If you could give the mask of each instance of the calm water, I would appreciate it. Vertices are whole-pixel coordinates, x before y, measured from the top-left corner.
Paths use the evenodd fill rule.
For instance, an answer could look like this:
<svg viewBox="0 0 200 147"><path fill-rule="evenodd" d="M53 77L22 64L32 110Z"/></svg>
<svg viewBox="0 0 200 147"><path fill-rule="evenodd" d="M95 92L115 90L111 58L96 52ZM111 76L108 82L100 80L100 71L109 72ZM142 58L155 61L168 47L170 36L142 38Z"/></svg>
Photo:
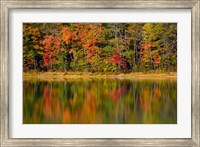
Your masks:
<svg viewBox="0 0 200 147"><path fill-rule="evenodd" d="M107 80L103 79L92 79L88 80L74 80L58 82L27 81L23 81L23 123L28 124L69 124L67 123L74 124L166 124L177 123L177 84L175 80L123 80L111 79Z"/></svg>

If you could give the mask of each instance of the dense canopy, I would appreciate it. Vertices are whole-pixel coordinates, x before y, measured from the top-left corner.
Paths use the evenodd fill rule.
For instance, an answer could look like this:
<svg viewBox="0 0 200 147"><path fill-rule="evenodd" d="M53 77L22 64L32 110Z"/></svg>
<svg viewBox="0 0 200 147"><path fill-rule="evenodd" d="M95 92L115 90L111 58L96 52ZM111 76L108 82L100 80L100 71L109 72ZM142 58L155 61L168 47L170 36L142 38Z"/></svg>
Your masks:
<svg viewBox="0 0 200 147"><path fill-rule="evenodd" d="M23 23L23 68L24 72L33 71L78 71L101 72L129 72L152 71L176 71L177 65L177 24L171 23Z"/></svg>

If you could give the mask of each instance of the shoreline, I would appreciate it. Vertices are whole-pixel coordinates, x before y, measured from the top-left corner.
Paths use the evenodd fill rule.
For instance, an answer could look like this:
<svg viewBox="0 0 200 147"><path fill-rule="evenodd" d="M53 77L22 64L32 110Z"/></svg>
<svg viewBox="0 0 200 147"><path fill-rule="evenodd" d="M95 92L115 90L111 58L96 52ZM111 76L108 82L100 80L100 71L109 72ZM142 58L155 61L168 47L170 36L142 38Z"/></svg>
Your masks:
<svg viewBox="0 0 200 147"><path fill-rule="evenodd" d="M144 73L140 72L122 73L117 73L119 74L113 73L100 73L82 72L31 72L33 73L24 72L23 75L23 80L33 80L52 81L57 81L82 79L127 79L138 80L142 79L147 80L171 79L176 80L177 78L177 74L176 72L162 73Z"/></svg>

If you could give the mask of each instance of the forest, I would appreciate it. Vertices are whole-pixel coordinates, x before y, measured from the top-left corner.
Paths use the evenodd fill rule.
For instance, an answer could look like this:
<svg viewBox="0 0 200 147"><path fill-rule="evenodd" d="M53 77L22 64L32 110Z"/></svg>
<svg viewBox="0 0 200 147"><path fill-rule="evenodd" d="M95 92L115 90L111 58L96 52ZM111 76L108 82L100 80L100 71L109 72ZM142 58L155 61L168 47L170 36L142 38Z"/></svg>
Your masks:
<svg viewBox="0 0 200 147"><path fill-rule="evenodd" d="M102 72L106 73L112 72L116 73L123 72L147 72L151 71L168 72L176 72L177 68L177 23L23 23L23 72L37 71L42 72L52 71L67 72L67 71L74 72Z"/></svg>

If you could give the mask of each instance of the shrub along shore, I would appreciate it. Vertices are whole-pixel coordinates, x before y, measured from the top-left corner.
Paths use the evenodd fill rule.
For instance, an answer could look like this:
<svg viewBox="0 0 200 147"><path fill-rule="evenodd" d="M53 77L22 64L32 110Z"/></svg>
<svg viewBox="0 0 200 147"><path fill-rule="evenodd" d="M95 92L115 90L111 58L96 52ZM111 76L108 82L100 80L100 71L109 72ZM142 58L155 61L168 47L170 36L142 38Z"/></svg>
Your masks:
<svg viewBox="0 0 200 147"><path fill-rule="evenodd" d="M49 81L64 80L87 79L97 78L104 79L131 79L135 80L140 79L152 80L161 79L175 79L177 78L177 74L176 72L162 73L150 72L146 73L140 72L122 73L101 73L83 72L24 72L23 75L23 80L42 80Z"/></svg>

